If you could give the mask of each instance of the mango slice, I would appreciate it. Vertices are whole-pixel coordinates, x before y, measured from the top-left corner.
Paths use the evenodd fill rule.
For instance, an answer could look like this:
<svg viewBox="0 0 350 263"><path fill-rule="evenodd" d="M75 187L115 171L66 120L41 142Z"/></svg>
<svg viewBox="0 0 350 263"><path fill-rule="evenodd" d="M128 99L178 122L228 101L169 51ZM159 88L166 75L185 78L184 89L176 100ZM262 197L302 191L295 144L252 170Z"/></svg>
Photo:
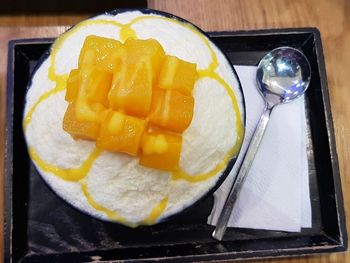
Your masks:
<svg viewBox="0 0 350 263"><path fill-rule="evenodd" d="M189 125L191 122L193 117L194 99L192 96L186 96L175 90L168 90L160 89L158 90L154 90L154 94L152 103L151 112L149 116L150 123L163 128L170 130L170 131L182 133Z"/></svg>
<svg viewBox="0 0 350 263"><path fill-rule="evenodd" d="M117 40L98 36L94 35L90 35L86 37L80 53L78 65L79 65L79 68L85 65L93 65L101 62L108 59L112 52L120 48L122 44Z"/></svg>
<svg viewBox="0 0 350 263"><path fill-rule="evenodd" d="M145 128L145 121L141 119L137 118L115 111L110 111L102 122L100 130L98 137L96 141L96 146L103 149L115 152L121 152L129 154L135 156L138 154L141 138Z"/></svg>
<svg viewBox="0 0 350 263"><path fill-rule="evenodd" d="M77 69L73 69L70 73L67 82L66 87L66 91L65 100L68 102L72 102L76 99L79 89L79 83L80 85L79 78L79 70Z"/></svg>
<svg viewBox="0 0 350 263"><path fill-rule="evenodd" d="M109 107L108 97L107 97L111 87L113 75L110 73L106 71L104 71L96 67L91 70L88 83L86 89L86 97L89 102L94 102L99 103L105 106L105 107Z"/></svg>
<svg viewBox="0 0 350 263"><path fill-rule="evenodd" d="M69 104L63 120L63 129L77 139L95 140L97 147L108 151L124 153L134 156L140 156L139 163L144 166L162 170L171 171L178 169L182 140L182 133L190 124L193 118L194 102L192 92L197 76L196 65L166 54L159 42L153 39L142 40L128 38L123 45L117 40L92 35L86 38L79 57L78 68L71 71L67 81L67 89L65 99Z"/></svg>
<svg viewBox="0 0 350 263"><path fill-rule="evenodd" d="M127 50L127 57L128 55L127 63L131 65L138 63L139 60L144 61L146 58L150 63L152 68L152 72L153 82L156 79L165 56L164 50L158 41L154 39L150 39L144 40L129 38L124 44Z"/></svg>
<svg viewBox="0 0 350 263"><path fill-rule="evenodd" d="M196 68L196 64L187 62L176 57L172 56L166 56L163 63L158 82L158 87L162 89L174 89L185 95L191 96L195 81L198 77Z"/></svg>
<svg viewBox="0 0 350 263"><path fill-rule="evenodd" d="M111 51L107 57L96 65L99 69L106 71L110 73L115 73L121 70L123 65L126 63L127 54L125 46L120 46L120 47L116 49Z"/></svg>
<svg viewBox="0 0 350 263"><path fill-rule="evenodd" d="M77 120L75 112L75 107L74 103L70 103L64 116L63 123L63 129L70 134L73 138L78 139L95 140L98 136L100 127L99 123L86 121L81 121Z"/></svg>
<svg viewBox="0 0 350 263"><path fill-rule="evenodd" d="M79 75L79 79L80 83L78 93L76 98L74 102L75 106L74 108L75 110L75 115L78 121L82 122L84 121L95 122L100 122L100 118L99 113L92 109L91 105L88 101L87 96L89 84L91 83L92 79L90 79L91 74L93 70L93 66L84 66L84 67L80 69Z"/></svg>
<svg viewBox="0 0 350 263"><path fill-rule="evenodd" d="M134 115L140 117L144 117L148 115L150 109L152 97L152 69L150 63L145 60L144 61L140 61L135 65L125 65L123 69L119 72L114 74L112 85L111 89L108 96L111 107L115 110L121 110L129 114Z"/></svg>
<svg viewBox="0 0 350 263"><path fill-rule="evenodd" d="M140 157L139 163L144 166L150 167L156 169L169 171L173 171L178 169L178 165L181 151L182 141L182 137L178 135L166 133L167 132L154 132L150 133L146 133L143 137L141 144L142 151Z"/></svg>

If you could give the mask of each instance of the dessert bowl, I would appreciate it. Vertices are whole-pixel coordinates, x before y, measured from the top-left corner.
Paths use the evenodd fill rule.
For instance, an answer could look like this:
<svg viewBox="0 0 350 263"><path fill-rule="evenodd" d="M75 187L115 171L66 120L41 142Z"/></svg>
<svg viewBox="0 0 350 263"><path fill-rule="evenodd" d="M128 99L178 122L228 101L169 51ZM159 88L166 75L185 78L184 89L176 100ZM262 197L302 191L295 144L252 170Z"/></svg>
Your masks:
<svg viewBox="0 0 350 263"><path fill-rule="evenodd" d="M133 227L140 225L151 225L165 221L176 215L189 209L217 189L232 169L243 141L245 112L243 95L237 75L225 55L209 38L203 31L181 18L162 12L147 9L117 10L93 17L76 25L58 38L46 55L40 61L28 86L23 121L23 128L30 156L40 175L55 193L72 206L96 218ZM192 122L183 134L179 170L169 172L140 166L137 157L106 151L96 148L94 142L80 139L76 140L61 128L67 105L65 94L68 75L71 70L77 67L80 50L88 35L95 35L119 40L124 43L128 38L145 39L155 39L161 44L166 53L197 65L198 75L193 92L195 102Z"/></svg>

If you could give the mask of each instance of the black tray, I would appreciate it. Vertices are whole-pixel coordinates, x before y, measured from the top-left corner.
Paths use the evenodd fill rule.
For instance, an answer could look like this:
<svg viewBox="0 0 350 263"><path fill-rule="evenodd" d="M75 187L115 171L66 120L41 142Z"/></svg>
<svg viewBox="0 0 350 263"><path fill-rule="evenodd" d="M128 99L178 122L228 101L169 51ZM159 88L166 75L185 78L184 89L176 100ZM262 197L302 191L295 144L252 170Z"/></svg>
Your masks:
<svg viewBox="0 0 350 263"><path fill-rule="evenodd" d="M234 32L215 32L210 34L212 38L227 54L233 64L256 65L262 56L268 51L279 46L287 45L301 49L310 61L312 69L312 79L306 97L306 105L308 124L308 147L309 171L312 211L312 228L303 230L299 233L229 228L223 242L217 242L211 238L212 227L205 223L212 207L213 197L207 199L189 212L171 221L154 226L131 229L116 224L103 222L85 215L68 205L53 193L42 180L29 159L23 136L21 124L24 98L29 77L37 61L53 41L49 39L15 40L10 42L9 49L7 96L7 118L5 180L5 262L72 262L100 260L121 260L130 261L167 260L173 262L180 262L284 256L341 251L347 250L347 237L339 172L324 62L319 31L311 28Z"/></svg>

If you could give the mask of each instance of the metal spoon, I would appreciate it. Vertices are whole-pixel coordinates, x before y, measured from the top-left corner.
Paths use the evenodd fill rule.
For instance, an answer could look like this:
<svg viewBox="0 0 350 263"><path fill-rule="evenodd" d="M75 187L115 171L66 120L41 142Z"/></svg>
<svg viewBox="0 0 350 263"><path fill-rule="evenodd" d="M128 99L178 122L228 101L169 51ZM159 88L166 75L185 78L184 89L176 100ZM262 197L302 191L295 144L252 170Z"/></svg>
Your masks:
<svg viewBox="0 0 350 263"><path fill-rule="evenodd" d="M212 234L213 238L218 240L222 240L233 208L246 176L252 164L258 148L262 139L269 120L272 109L277 105L289 102L303 95L308 87L311 76L311 72L310 65L306 57L297 49L289 47L281 47L273 50L263 57L258 66L256 78L259 90L265 101L265 107L248 147L237 175L221 212L215 229Z"/></svg>

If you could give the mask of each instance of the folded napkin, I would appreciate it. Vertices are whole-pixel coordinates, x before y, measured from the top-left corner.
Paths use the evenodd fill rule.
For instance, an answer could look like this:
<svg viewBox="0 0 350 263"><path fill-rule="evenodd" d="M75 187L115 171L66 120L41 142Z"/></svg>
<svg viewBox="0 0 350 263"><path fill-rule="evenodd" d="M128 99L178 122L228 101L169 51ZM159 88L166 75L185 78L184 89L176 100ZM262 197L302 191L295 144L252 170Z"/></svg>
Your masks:
<svg viewBox="0 0 350 263"><path fill-rule="evenodd" d="M233 227L273 230L296 232L303 228L311 227L311 212L306 144L307 140L306 121L304 106L304 97L290 103L276 107L273 111L263 139L231 215L228 226ZM233 169L223 184L214 194L214 205L208 220L208 224L215 225L233 181L236 175L244 153L258 122L264 106L263 100L257 89L256 78L256 67L246 66L235 66L243 88L246 105L246 133L241 152Z"/></svg>

